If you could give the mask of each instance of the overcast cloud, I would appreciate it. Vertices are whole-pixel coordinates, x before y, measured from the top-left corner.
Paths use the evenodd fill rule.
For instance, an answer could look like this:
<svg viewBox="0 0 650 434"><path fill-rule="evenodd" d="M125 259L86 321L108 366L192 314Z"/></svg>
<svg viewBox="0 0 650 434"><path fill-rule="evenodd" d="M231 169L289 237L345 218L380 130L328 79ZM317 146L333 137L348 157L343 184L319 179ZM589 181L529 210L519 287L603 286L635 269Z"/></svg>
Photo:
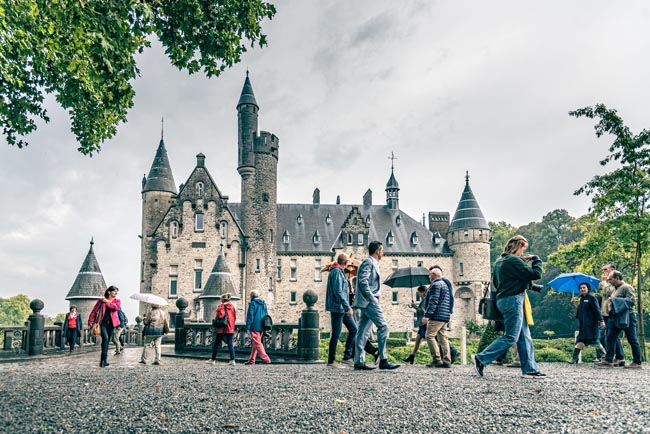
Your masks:
<svg viewBox="0 0 650 434"><path fill-rule="evenodd" d="M634 132L649 126L647 105L650 95L650 7L643 1L520 2L516 1L281 1L275 19L262 25L270 46L246 53L241 63L213 80L179 71L169 65L158 43L139 57L141 77L137 79L135 105L116 136L92 159L78 153L66 114L49 98L50 122L28 138L32 145L22 150L0 145L0 184L3 190L0 217L0 297L23 293L43 300L47 316L68 310L64 298L78 273L91 239L107 284L117 284L132 322L138 307L126 297L139 289L139 270L142 174L148 173L160 136L160 119L164 115L164 136L177 185L185 181L195 164L197 152L206 154L206 164L221 191L238 203L241 184L237 172L237 104L247 67L260 109L260 129L274 132L280 139L278 194L281 203L310 203L314 187L320 188L322 202L361 203L365 191L372 188L375 203L383 203L390 170L389 154L395 151L395 175L400 184L400 208L416 219L429 210L454 212L464 185L465 170L469 170L471 186L488 221L506 221L517 226L541 219L549 211L564 207L574 218L587 212L589 200L571 193L603 169L597 163L606 154L610 139L595 139L591 120L569 118L567 111L599 102L616 109Z"/></svg>

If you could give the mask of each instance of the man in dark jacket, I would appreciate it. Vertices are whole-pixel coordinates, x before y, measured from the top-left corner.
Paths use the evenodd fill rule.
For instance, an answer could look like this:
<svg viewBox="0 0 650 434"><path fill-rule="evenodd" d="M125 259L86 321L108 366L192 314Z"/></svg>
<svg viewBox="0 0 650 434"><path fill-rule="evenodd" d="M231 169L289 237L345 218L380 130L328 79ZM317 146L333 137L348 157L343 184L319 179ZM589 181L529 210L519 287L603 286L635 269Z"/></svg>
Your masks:
<svg viewBox="0 0 650 434"><path fill-rule="evenodd" d="M495 264L492 281L493 286L496 290L497 308L502 315L505 330L503 335L496 340L481 352L473 357L475 370L482 377L484 368L498 358L510 347L516 343L522 371L522 378L542 378L546 375L540 372L534 357L534 350L530 333L524 314L524 305L525 291L532 280L540 279L542 272L542 261L537 255L523 255L528 246L528 241L522 235L517 235L508 240L501 256Z"/></svg>
<svg viewBox="0 0 650 434"><path fill-rule="evenodd" d="M427 367L447 368L451 368L451 360L446 325L450 318L450 310L449 291L447 285L442 279L442 275L440 269L431 267L429 277L432 282L427 292L425 301L426 311L421 323L428 325L425 336L434 362ZM442 356L438 347L439 342L442 350ZM438 342L435 341L437 336Z"/></svg>
<svg viewBox="0 0 650 434"><path fill-rule="evenodd" d="M343 324L347 327L348 334L343 359L343 363L351 366L354 364L353 357L354 347L357 330L357 326L353 318L353 311L350 305L349 298L349 285L343 271L349 261L348 254L342 253L337 256L337 262L329 272L327 283L325 309L330 312L331 322L331 334L329 344L328 361L326 366L335 367L342 367L335 363L336 353L336 348Z"/></svg>

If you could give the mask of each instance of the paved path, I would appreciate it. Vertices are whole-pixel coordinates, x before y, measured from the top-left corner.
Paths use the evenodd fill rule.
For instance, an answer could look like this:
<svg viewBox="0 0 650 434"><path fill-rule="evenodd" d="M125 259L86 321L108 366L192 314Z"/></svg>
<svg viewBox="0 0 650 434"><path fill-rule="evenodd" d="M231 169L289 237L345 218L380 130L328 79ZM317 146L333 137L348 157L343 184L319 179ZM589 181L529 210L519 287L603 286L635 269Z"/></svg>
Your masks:
<svg viewBox="0 0 650 434"><path fill-rule="evenodd" d="M432 369L421 366L404 366L394 371L357 372L350 369L334 369L321 365L228 366L224 363L211 366L197 360L163 358L162 366L138 365L140 349L130 348L122 356L109 356L110 368L97 369L98 352L25 362L0 364L0 394L2 401L0 431L10 433L38 432L87 433L221 433L226 432L249 433L464 433L650 433L650 367L646 364L642 370L596 368L590 365L540 364L549 377L543 380L521 379L516 368L488 367L484 378L477 377L470 366L455 366L449 370Z"/></svg>

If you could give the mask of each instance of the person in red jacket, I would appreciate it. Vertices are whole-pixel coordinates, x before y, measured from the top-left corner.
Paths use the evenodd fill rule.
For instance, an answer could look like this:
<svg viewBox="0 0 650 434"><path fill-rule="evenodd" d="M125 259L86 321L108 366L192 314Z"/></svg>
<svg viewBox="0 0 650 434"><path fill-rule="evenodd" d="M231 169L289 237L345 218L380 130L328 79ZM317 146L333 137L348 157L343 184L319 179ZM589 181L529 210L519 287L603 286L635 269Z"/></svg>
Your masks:
<svg viewBox="0 0 650 434"><path fill-rule="evenodd" d="M222 304L217 307L215 318L226 318L226 327L215 327L215 335L213 342L212 354L211 359L206 362L215 365L218 350L222 341L226 343L228 347L230 355L229 365L233 366L236 364L235 359L235 354L233 340L235 330L236 314L236 309L230 300L232 295L229 293L224 293L221 297Z"/></svg>
<svg viewBox="0 0 650 434"><path fill-rule="evenodd" d="M117 296L119 290L116 286L111 286L105 291L104 298L97 301L89 316L88 323L91 328L96 323L100 325L102 342L99 368L109 366L107 359L109 343L114 329L120 325L120 320L117 312L121 307L121 303Z"/></svg>

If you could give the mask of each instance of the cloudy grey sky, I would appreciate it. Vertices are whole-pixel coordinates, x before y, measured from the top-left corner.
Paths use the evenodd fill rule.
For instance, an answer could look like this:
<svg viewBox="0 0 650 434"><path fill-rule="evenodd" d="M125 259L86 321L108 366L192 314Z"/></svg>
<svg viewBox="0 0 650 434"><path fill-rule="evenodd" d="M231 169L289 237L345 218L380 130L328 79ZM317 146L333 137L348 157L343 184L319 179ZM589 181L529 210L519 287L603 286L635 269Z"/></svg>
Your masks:
<svg viewBox="0 0 650 434"><path fill-rule="evenodd" d="M171 67L157 43L138 58L142 76L135 81L135 105L115 138L105 144L101 153L90 159L78 153L67 115L49 98L51 122L29 137L31 145L23 150L0 145L0 183L3 192L0 219L0 297L22 293L45 301L45 313L52 316L67 309L66 297L94 236L96 254L107 283L121 287L121 299L138 290L142 175L148 173L160 136L160 118L165 117L164 136L177 185L185 181L195 164L195 154L204 152L208 168L219 187L234 202L239 202L236 105L248 67L260 110L260 128L280 136L278 196L281 203L310 203L313 188L320 188L322 202L333 203L339 194L343 203L359 203L366 189L373 189L375 204L385 201L384 188L390 174L390 152L396 152L395 175L400 184L400 207L417 220L428 210L455 211L468 169L471 185L487 219L519 225L538 220L552 209L563 208L576 217L588 211L589 199L571 194L602 169L597 162L606 154L610 140L595 138L591 120L569 118L567 111L601 102L616 109L635 132L649 126L647 104L650 97L650 6L644 1L550 1L542 2L498 1L310 1L287 0L277 3L278 15L263 25L270 46L246 53L241 63L213 80L197 74L190 76ZM133 320L138 305L126 299L126 312Z"/></svg>

